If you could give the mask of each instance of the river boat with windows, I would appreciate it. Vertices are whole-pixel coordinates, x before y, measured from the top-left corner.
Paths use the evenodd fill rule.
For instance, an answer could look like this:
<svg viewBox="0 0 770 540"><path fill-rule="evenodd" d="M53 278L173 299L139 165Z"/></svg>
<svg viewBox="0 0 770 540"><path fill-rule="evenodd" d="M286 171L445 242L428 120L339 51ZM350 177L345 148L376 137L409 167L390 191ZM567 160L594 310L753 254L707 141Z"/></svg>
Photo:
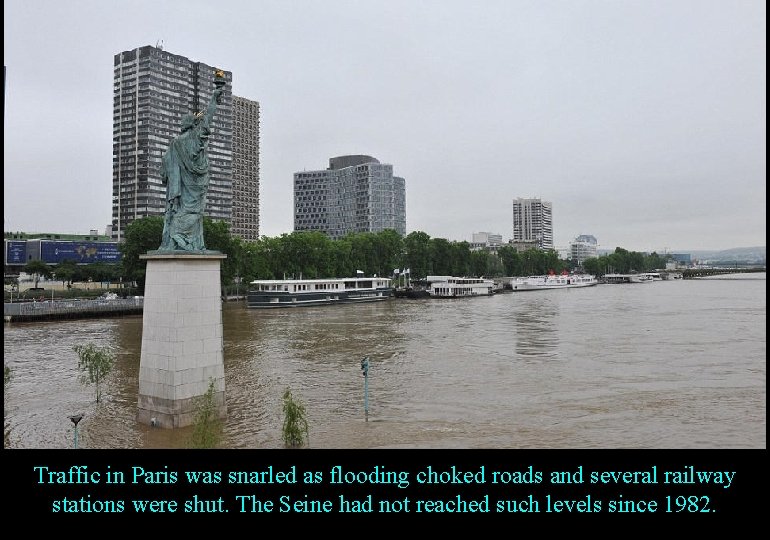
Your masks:
<svg viewBox="0 0 770 540"><path fill-rule="evenodd" d="M247 295L247 307L252 308L273 308L315 306L348 303L362 303L384 301L391 297L392 290L391 279L376 277L362 277L317 279L256 280L251 282Z"/></svg>
<svg viewBox="0 0 770 540"><path fill-rule="evenodd" d="M574 288L578 288L594 286L598 284L597 276L586 274L551 274L547 275L513 278L510 283L511 289L515 292L522 291L545 290Z"/></svg>
<svg viewBox="0 0 770 540"><path fill-rule="evenodd" d="M442 276L428 276L426 279L429 284L427 291L431 298L457 298L481 296L489 296L495 293L497 289L494 281L483 278Z"/></svg>

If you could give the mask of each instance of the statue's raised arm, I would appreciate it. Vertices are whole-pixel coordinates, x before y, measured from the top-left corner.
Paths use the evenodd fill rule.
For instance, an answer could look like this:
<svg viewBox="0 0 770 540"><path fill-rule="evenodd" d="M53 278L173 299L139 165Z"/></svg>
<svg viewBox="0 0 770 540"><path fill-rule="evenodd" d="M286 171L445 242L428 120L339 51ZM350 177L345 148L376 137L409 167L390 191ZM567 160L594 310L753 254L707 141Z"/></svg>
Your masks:
<svg viewBox="0 0 770 540"><path fill-rule="evenodd" d="M223 93L226 82L223 70L216 71L214 82L215 84L215 89L210 100L203 119L203 122L207 128L209 127L217 108L217 105L221 103L221 97Z"/></svg>

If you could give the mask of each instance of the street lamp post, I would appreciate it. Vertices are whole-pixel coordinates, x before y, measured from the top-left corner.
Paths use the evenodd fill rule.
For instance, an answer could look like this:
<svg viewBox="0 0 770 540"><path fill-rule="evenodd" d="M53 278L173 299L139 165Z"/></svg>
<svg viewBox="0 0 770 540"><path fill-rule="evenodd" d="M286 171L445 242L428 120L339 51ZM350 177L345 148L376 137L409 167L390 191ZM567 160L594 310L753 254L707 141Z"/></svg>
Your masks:
<svg viewBox="0 0 770 540"><path fill-rule="evenodd" d="M364 379L364 401L365 415L365 419L368 423L368 414L369 410L368 403L368 381L369 361L369 357L364 357L361 362L361 368L363 373Z"/></svg>
<svg viewBox="0 0 770 540"><path fill-rule="evenodd" d="M69 416L69 419L73 422L74 426L74 448L77 449L78 447L78 423L82 420L83 416L81 413L77 415Z"/></svg>

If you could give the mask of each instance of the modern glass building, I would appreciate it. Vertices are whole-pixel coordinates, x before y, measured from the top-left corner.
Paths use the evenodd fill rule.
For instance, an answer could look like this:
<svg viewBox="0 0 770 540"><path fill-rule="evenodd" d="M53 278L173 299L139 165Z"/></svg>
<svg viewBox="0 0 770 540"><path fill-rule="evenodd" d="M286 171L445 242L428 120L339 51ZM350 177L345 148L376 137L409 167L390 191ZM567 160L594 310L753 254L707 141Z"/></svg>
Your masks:
<svg viewBox="0 0 770 540"><path fill-rule="evenodd" d="M579 235L570 245L570 258L577 264L582 266L583 262L587 259L597 257L597 251L598 243L596 238L592 235Z"/></svg>
<svg viewBox="0 0 770 540"><path fill-rule="evenodd" d="M381 163L370 155L348 155L330 158L328 169L298 172L294 174L294 231L313 230L324 232L332 239L341 238L352 232L377 232L391 228L403 236L406 232L405 179L393 175L393 166Z"/></svg>

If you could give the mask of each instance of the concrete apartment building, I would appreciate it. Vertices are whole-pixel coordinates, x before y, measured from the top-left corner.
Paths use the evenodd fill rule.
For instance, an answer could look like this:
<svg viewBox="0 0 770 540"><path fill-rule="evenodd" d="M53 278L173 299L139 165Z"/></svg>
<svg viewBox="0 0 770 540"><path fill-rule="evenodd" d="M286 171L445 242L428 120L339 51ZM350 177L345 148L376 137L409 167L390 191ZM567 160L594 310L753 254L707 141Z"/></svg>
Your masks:
<svg viewBox="0 0 770 540"><path fill-rule="evenodd" d="M554 249L553 236L552 204L537 198L515 198L513 202L513 234L511 244L534 244L540 249Z"/></svg>
<svg viewBox="0 0 770 540"><path fill-rule="evenodd" d="M294 173L294 231L310 230L323 232L333 239L339 239L352 232L378 232L390 228L404 236L406 231L405 179L393 175L393 165L383 164L371 156L363 155L347 155L330 158L328 169L298 172Z"/></svg>
<svg viewBox="0 0 770 540"><path fill-rule="evenodd" d="M258 102L233 95L233 114L234 118L233 141L233 164L232 188L233 194L230 234L249 241L259 240L260 194L259 128L260 108Z"/></svg>
<svg viewBox="0 0 770 540"><path fill-rule="evenodd" d="M180 133L180 120L184 114L205 110L214 89L214 73L218 68L165 51L162 47L145 46L114 55L113 144L113 193L111 234L113 239L121 240L128 225L135 219L164 214L166 187L161 183L160 172L162 157L171 142ZM238 101L231 93L233 73L224 70L227 84L213 121L208 151L210 180L205 211L205 216L230 223L233 234L258 237L259 145L259 108L257 103L247 100ZM234 207L239 212L237 224L233 227L232 219ZM236 196L245 197L243 201L233 201ZM234 121L237 107L239 122Z"/></svg>

